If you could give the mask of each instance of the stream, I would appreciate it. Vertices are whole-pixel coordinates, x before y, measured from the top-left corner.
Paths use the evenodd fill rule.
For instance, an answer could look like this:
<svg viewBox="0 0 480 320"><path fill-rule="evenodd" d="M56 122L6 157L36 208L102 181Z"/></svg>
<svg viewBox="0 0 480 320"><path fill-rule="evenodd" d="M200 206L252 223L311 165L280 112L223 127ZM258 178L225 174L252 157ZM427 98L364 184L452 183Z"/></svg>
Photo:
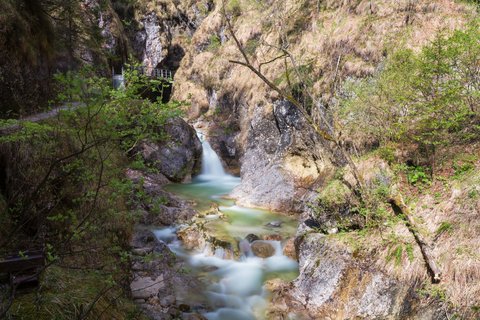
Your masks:
<svg viewBox="0 0 480 320"><path fill-rule="evenodd" d="M273 255L265 258L256 257L252 250L250 244L244 237L253 234L262 239L267 236L285 240L295 234L297 223L294 218L268 211L237 206L234 201L228 198L228 194L240 183L240 178L227 174L222 166L220 159L203 136L199 133L203 148L201 173L188 184L171 184L166 189L182 198L196 202L194 207L199 213L206 212L214 206L218 206L217 214L207 213L204 217L204 227L217 238L232 244L233 248L239 248L235 259L222 248L207 248L203 251L187 251L176 237L176 227L154 230L157 238L167 243L171 250L179 257L184 259L192 269L196 270L205 283L204 299L210 311L203 314L208 320L231 320L266 319L265 312L268 305L269 293L263 286L267 280L277 278L292 280L298 275L298 263L282 254L283 241L260 241L271 245L274 249Z"/></svg>

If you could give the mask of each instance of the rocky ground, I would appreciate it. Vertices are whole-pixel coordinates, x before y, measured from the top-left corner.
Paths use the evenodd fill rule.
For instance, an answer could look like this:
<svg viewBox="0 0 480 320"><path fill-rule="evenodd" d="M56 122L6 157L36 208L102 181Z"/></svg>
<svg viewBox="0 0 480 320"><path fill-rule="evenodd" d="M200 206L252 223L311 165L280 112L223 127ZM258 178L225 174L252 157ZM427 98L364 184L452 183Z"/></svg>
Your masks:
<svg viewBox="0 0 480 320"><path fill-rule="evenodd" d="M156 319L160 320L169 319L203 319L203 317L197 312L205 307L200 304L192 304L190 297L201 293L202 283L195 277L185 271L185 263L176 257L165 243L157 239L153 233L150 227L137 226L132 241L132 281L130 285L132 297L151 319Z"/></svg>
<svg viewBox="0 0 480 320"><path fill-rule="evenodd" d="M132 251L132 281L130 285L132 297L151 319L204 319L197 311L205 307L200 304L191 303L191 297L200 294L202 285L200 281L191 274L185 271L186 266L185 262L175 256L166 243L158 239L152 231L156 228L162 228L187 222L196 214L191 204L163 190L163 186L169 183L191 179L191 175L198 171L201 154L201 144L196 135L195 130L179 117L170 121L164 131L172 138L169 144L148 141L142 142L138 148L146 164L145 168L136 170L130 169L126 172L127 177L134 183L136 190L132 209L140 214L140 224L136 226L131 243Z"/></svg>

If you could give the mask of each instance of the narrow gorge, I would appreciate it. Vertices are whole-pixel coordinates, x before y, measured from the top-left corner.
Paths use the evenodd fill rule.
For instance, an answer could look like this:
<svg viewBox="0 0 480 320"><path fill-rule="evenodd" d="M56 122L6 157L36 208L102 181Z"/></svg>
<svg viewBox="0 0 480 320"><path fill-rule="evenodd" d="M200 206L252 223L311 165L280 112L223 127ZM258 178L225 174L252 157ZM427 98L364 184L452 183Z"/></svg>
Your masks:
<svg viewBox="0 0 480 320"><path fill-rule="evenodd" d="M480 4L472 0L318 0L2 0L0 8L0 319L206 319L210 320L351 319L478 319L480 315Z"/></svg>

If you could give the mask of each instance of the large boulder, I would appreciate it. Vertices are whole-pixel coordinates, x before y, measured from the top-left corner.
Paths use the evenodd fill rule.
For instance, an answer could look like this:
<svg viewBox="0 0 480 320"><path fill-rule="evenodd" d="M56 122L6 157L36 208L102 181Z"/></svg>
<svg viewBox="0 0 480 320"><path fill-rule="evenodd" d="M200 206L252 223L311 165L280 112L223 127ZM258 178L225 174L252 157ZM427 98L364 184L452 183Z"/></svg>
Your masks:
<svg viewBox="0 0 480 320"><path fill-rule="evenodd" d="M246 139L242 142L245 152L242 158L241 174L242 182L231 194L241 205L262 207L278 211L301 212L304 206L303 198L313 189L312 185L322 177L331 172L329 158L321 141L298 110L292 105L285 101L278 101L272 106L259 105L255 107L251 120Z"/></svg>
<svg viewBox="0 0 480 320"><path fill-rule="evenodd" d="M188 181L192 175L199 172L201 164L202 145L193 128L181 118L176 117L169 120L163 129L168 137L165 141L158 142L146 141L142 142L139 147L139 151L143 157L147 164L155 168L172 182L177 182Z"/></svg>
<svg viewBox="0 0 480 320"><path fill-rule="evenodd" d="M429 305L421 305L415 284L400 281L379 270L369 261L363 260L355 256L355 251L338 239L320 233L309 233L297 239L299 255L299 276L292 283L279 286L273 290L273 297L269 318L276 319L279 314L295 314L303 319L436 319L443 319L443 314L437 303L433 299Z"/></svg>
<svg viewBox="0 0 480 320"><path fill-rule="evenodd" d="M172 194L164 190L162 186L171 182L161 173L150 173L143 171L128 169L125 174L134 184L137 190L142 190L142 192L135 192L132 199L133 203L132 209L134 209L141 214L139 222L146 225L165 226L188 222L197 212L192 208L191 203Z"/></svg>

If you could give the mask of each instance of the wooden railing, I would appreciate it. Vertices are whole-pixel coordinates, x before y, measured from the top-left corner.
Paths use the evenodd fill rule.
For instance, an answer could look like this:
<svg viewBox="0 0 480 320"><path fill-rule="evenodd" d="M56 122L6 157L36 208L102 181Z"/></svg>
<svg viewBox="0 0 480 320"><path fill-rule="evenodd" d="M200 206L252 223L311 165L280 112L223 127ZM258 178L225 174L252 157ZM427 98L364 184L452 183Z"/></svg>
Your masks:
<svg viewBox="0 0 480 320"><path fill-rule="evenodd" d="M43 250L32 250L22 253L0 258L0 274L5 273L9 275L11 285L16 287L22 285L34 285L38 283L39 270L45 266L45 255Z"/></svg>
<svg viewBox="0 0 480 320"><path fill-rule="evenodd" d="M155 68L147 67L143 66L139 66L137 67L133 67L133 69L138 71L140 74L145 75L152 78L163 79L172 80L173 78L173 74L171 70Z"/></svg>

